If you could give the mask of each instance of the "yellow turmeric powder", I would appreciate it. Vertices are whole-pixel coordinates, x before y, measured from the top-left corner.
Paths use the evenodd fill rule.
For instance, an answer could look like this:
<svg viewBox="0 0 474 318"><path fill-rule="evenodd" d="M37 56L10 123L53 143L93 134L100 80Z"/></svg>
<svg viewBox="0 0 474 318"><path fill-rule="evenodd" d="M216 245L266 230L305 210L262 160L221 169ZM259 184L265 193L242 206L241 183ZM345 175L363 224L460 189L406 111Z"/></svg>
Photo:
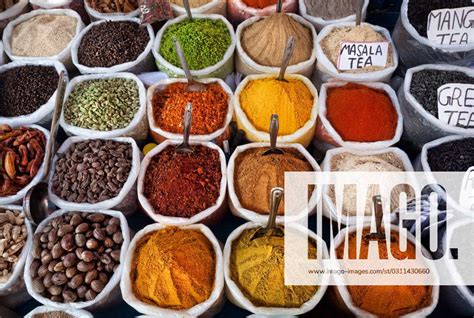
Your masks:
<svg viewBox="0 0 474 318"><path fill-rule="evenodd" d="M319 286L285 286L284 281L284 237L266 236L251 240L252 236L258 228L244 230L237 239L233 241L230 262L231 279L235 282L246 297L256 306L295 308L299 307L313 297ZM308 247L309 258L316 258L316 250L315 241L310 243Z"/></svg>
<svg viewBox="0 0 474 318"><path fill-rule="evenodd" d="M287 78L287 82L283 81L279 81L275 78L266 78L249 81L240 94L240 104L242 109L245 113L249 120L257 130L268 132L269 129L271 114L279 114L279 136L288 135L293 133L302 127L310 118L314 99L308 87L302 81L295 79Z"/></svg>
<svg viewBox="0 0 474 318"><path fill-rule="evenodd" d="M147 234L138 241L134 254L130 276L133 292L137 298L144 302L166 308L178 310L187 309L205 301L209 298L214 286L216 261L213 246L206 236L197 230L185 230L175 227L166 227L166 228Z"/></svg>

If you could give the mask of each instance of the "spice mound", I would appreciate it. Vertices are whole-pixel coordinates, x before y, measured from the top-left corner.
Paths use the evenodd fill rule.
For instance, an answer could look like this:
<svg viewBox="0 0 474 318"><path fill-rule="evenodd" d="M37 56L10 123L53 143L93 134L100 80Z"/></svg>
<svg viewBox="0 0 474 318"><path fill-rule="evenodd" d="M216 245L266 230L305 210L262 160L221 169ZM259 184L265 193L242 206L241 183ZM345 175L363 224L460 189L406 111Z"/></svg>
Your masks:
<svg viewBox="0 0 474 318"><path fill-rule="evenodd" d="M210 296L214 288L216 257L212 244L204 234L197 230L185 230L174 227L169 227L147 234L138 241L134 252L130 275L133 293L141 301L164 308L176 310L188 309L207 300Z"/></svg>
<svg viewBox="0 0 474 318"><path fill-rule="evenodd" d="M90 67L110 67L128 62L135 61L145 49L150 39L147 29L142 27L137 23L129 21L107 21L94 26L83 36L78 49L78 60L80 64Z"/></svg>
<svg viewBox="0 0 474 318"><path fill-rule="evenodd" d="M324 37L321 41L321 46L323 53L337 69L338 64L341 42L386 42L387 40L382 34L377 32L369 25L358 25L360 26L342 27L334 27L329 34ZM389 45L387 62L385 67L377 66L371 66L350 70L339 70L342 72L357 73L379 71L394 65L393 56L393 49L391 45Z"/></svg>
<svg viewBox="0 0 474 318"><path fill-rule="evenodd" d="M270 148L255 148L249 149L238 155L235 161L234 176L234 185L235 191L241 205L246 209L262 214L269 214L270 208L271 189L275 187L284 187L284 176L285 172L296 172L313 171L313 168L303 155L298 150L290 148L284 148L284 154L271 154L263 156L261 155ZM279 207L278 214L283 216L284 212L284 203L282 202Z"/></svg>
<svg viewBox="0 0 474 318"><path fill-rule="evenodd" d="M30 271L33 289L43 296L55 302L68 303L94 300L99 293L103 290L120 264L120 257L123 238L120 225L120 219L105 214L93 213L69 212L53 219L40 231L35 232L32 250L33 261L30 265Z"/></svg>
<svg viewBox="0 0 474 318"><path fill-rule="evenodd" d="M189 4L191 8L197 8L206 4L210 3L213 0L189 0ZM182 0L171 0L170 2L177 5L184 7L184 1Z"/></svg>
<svg viewBox="0 0 474 318"><path fill-rule="evenodd" d="M382 154L372 155L358 155L347 152L335 155L331 161L331 171L366 172L401 172L406 170L401 159L393 152L387 152ZM345 185L344 190L342 211L344 215L351 216L357 215L357 189L355 185ZM399 199L401 193L406 192L408 198L415 196L409 186L404 186L400 185L391 190L391 206L395 208L398 207ZM378 185L369 185L367 191L367 198L364 211L365 215L372 215L372 197L381 193ZM336 204L336 199L335 188L331 185L328 193L333 203Z"/></svg>
<svg viewBox="0 0 474 318"><path fill-rule="evenodd" d="M43 162L46 144L46 137L41 131L33 128L23 127L13 129L7 125L0 125L0 196L9 196L15 194L29 184L37 174Z"/></svg>
<svg viewBox="0 0 474 318"><path fill-rule="evenodd" d="M313 48L313 40L311 30L297 21L292 17L286 14L277 13L256 22L245 28L242 33L241 40L242 47L249 56L256 62L261 65L276 67L281 66L285 47L289 38L292 36L295 38L295 47L289 65L294 65L309 60L311 56Z"/></svg>
<svg viewBox="0 0 474 318"><path fill-rule="evenodd" d="M231 37L227 25L220 19L195 19L191 20L187 19L169 26L164 32L161 40L159 52L164 59L176 67L181 67L175 48L173 40L174 36L180 43L188 64L191 70L200 70L214 65L222 60L227 50L231 44Z"/></svg>
<svg viewBox="0 0 474 318"><path fill-rule="evenodd" d="M474 138L462 138L464 139L455 140L443 143L428 150L427 156L427 160L430 167L431 171L443 171L462 172L467 171L470 167L474 166Z"/></svg>
<svg viewBox="0 0 474 318"><path fill-rule="evenodd" d="M472 0L439 0L435 1L431 0L410 0L408 3L408 10L407 15L410 23L421 36L427 37L427 29L428 17L431 11L441 9L448 9L466 7L472 7L473 5Z"/></svg>
<svg viewBox="0 0 474 318"><path fill-rule="evenodd" d="M84 81L76 85L66 101L64 108L64 116L66 123L78 127L102 131L108 131L127 127L133 119L140 106L138 87L135 81L131 79L119 78L111 78L107 79L101 79Z"/></svg>
<svg viewBox="0 0 474 318"><path fill-rule="evenodd" d="M352 15L356 12L357 0L334 0L330 1L324 0L305 0L305 4L308 12L311 16L319 17L325 20L334 20L344 18Z"/></svg>
<svg viewBox="0 0 474 318"><path fill-rule="evenodd" d="M78 22L76 18L65 15L59 15L43 14L31 18L25 21L20 23L13 28L11 44L12 54L17 56L36 57L48 57L57 55L65 49L74 37L76 33L76 27Z"/></svg>
<svg viewBox="0 0 474 318"><path fill-rule="evenodd" d="M462 72L454 71L436 70L433 69L429 70L424 70L414 73L411 81L410 92L413 96L424 109L437 118L438 118L438 88L446 84L451 84L455 83L460 84L470 84L474 85L474 78ZM467 128L464 126L457 126L462 127Z"/></svg>
<svg viewBox="0 0 474 318"><path fill-rule="evenodd" d="M358 307L366 311L381 317L400 317L431 305L432 286L415 285L411 286L391 286L382 285L362 286L347 286L353 304ZM409 259L416 259L416 249L413 243L407 240L407 246L405 252L400 251L400 238L398 232L391 231L390 254L398 260ZM349 234L348 249L348 255L349 259L367 259L369 246L369 241L363 238L360 243L360 255L356 233ZM388 254L386 241L378 242L378 251L380 259L388 259ZM344 243L341 243L336 252L338 258L342 260L344 253ZM363 237L371 232L366 228L362 235Z"/></svg>
<svg viewBox="0 0 474 318"><path fill-rule="evenodd" d="M144 195L152 206L157 214L175 217L184 217L189 218L215 205L220 194L220 186L222 175L220 157L218 151L204 146L195 146L193 148L193 153L187 153L177 152L174 146L169 146L159 153L152 157L145 175L144 186Z"/></svg>
<svg viewBox="0 0 474 318"><path fill-rule="evenodd" d="M25 219L23 211L3 210L2 208L0 211L0 285L6 283L10 278L19 259L19 257L25 244L28 235L26 226L24 221Z"/></svg>
<svg viewBox="0 0 474 318"><path fill-rule="evenodd" d="M0 116L5 117L13 117L31 114L43 105L47 103L56 90L59 77L55 68L51 66L28 65L11 68L0 74Z"/></svg>
<svg viewBox="0 0 474 318"><path fill-rule="evenodd" d="M243 4L244 2L247 6L259 9L262 9L276 4L277 2L277 0L242 0ZM286 1L281 1L284 2Z"/></svg>
<svg viewBox="0 0 474 318"><path fill-rule="evenodd" d="M173 133L183 133L183 121L184 111L187 103L192 103L192 119L191 134L199 135L210 134L224 126L228 110L229 96L223 88L217 83L206 84L206 88L204 91L196 92L187 91L188 83L173 83L156 89L152 99L155 124L163 130Z"/></svg>
<svg viewBox="0 0 474 318"><path fill-rule="evenodd" d="M82 203L95 203L107 200L118 196L128 178L132 165L132 146L128 143L97 139L98 140L88 140L71 144L68 150L62 153L57 153L57 160L55 164L54 175L52 179L52 191L60 198L69 202Z"/></svg>
<svg viewBox="0 0 474 318"><path fill-rule="evenodd" d="M0 1L0 12L2 12L8 9L19 2L19 0L6 0L4 1Z"/></svg>
<svg viewBox="0 0 474 318"><path fill-rule="evenodd" d="M245 229L238 238L232 242L232 247L230 259L230 274L231 278L238 286L244 295L256 306L294 308L299 307L309 300L318 291L318 286L286 286L284 283L284 237L265 236L252 240L253 235L258 229ZM309 258L316 258L316 247L315 242L309 242L308 250Z"/></svg>
<svg viewBox="0 0 474 318"><path fill-rule="evenodd" d="M75 317L63 311L49 311L51 312L46 312L34 314L33 318L75 318Z"/></svg>
<svg viewBox="0 0 474 318"><path fill-rule="evenodd" d="M99 12L104 13L129 13L135 11L138 7L138 0L113 0L115 1L109 0L87 0L87 1L91 8Z"/></svg>
<svg viewBox="0 0 474 318"><path fill-rule="evenodd" d="M357 84L346 84L345 86L329 88L327 92L326 106L327 110L326 116L332 126L338 133L344 141L363 142L372 142L388 140L392 139L395 135L398 122L398 114L388 94L384 91Z"/></svg>
<svg viewBox="0 0 474 318"><path fill-rule="evenodd" d="M293 133L304 126L306 122L310 119L314 98L311 92L304 82L297 79L287 78L286 81L279 81L274 78L266 78L249 81L241 92L239 98L241 107L252 124L257 130L261 131L268 132L269 127L272 114L279 114L279 136L288 135Z"/></svg>

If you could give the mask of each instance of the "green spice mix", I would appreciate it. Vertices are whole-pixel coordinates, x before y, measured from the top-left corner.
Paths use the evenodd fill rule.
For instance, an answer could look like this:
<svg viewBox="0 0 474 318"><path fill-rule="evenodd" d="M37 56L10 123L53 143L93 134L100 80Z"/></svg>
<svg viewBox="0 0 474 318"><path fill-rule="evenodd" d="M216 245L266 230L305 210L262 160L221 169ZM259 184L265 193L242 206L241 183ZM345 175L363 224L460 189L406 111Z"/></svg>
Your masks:
<svg viewBox="0 0 474 318"><path fill-rule="evenodd" d="M88 80L76 85L67 100L64 109L64 118L67 123L74 126L89 129L101 131L107 131L125 128L133 119L140 106L138 86L134 80L123 78L110 78L108 79Z"/></svg>
<svg viewBox="0 0 474 318"><path fill-rule="evenodd" d="M200 70L214 65L222 60L228 48L231 44L231 36L225 23L219 19L215 20L209 19L195 19L191 20L184 20L168 27L164 32L161 41L159 53L170 63L175 66L180 67L179 59L176 53L172 37L176 37L180 43L189 66L191 70Z"/></svg>

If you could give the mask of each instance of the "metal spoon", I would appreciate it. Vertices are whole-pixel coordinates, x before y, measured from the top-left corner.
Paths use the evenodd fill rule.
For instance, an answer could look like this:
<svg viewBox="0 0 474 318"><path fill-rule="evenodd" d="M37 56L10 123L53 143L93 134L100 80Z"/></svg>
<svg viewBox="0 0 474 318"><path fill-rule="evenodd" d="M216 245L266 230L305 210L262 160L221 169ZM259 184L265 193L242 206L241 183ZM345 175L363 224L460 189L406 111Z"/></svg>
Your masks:
<svg viewBox="0 0 474 318"><path fill-rule="evenodd" d="M360 25L362 20L362 11L364 3L364 0L358 0L356 10L356 25Z"/></svg>
<svg viewBox="0 0 474 318"><path fill-rule="evenodd" d="M183 0L183 5L186 11L187 16L189 20L193 20L192 14L191 12L191 8L189 2L189 0Z"/></svg>
<svg viewBox="0 0 474 318"><path fill-rule="evenodd" d="M282 61L279 75L277 79L277 80L282 81L286 81L284 78L286 70L288 66L294 50L295 42L296 41L294 37L292 35L288 40L286 44Z"/></svg>
<svg viewBox="0 0 474 318"><path fill-rule="evenodd" d="M282 4L283 0L278 0L277 3L276 11L277 13L281 13L282 9Z"/></svg>
<svg viewBox="0 0 474 318"><path fill-rule="evenodd" d="M206 86L206 85L194 80L192 76L187 62L185 58L184 53L181 47L179 42L176 37L173 37L173 41L175 45L176 51L179 58L182 69L183 69L188 82L187 89L187 91L194 92L199 92L205 90Z"/></svg>
<svg viewBox="0 0 474 318"><path fill-rule="evenodd" d="M48 200L48 182L41 182L30 189L26 194L23 200L23 209L26 217L32 224L37 225L55 210L55 206ZM47 142L44 160L45 170L45 179L49 181L49 174L55 150L55 144L58 127L58 120L62 110L63 103L67 79L64 71L60 71L57 92L57 93L51 127L50 136Z"/></svg>
<svg viewBox="0 0 474 318"><path fill-rule="evenodd" d="M372 198L374 206L376 225L376 233L370 233L365 236L366 241L367 240L385 240L385 235L382 229L382 228L383 213L381 195L377 195Z"/></svg>
<svg viewBox="0 0 474 318"><path fill-rule="evenodd" d="M283 150L280 149L276 147L279 127L279 122L278 115L276 114L272 114L271 117L270 127L269 131L270 135L270 149L267 150L261 155L264 156L271 154L283 154Z"/></svg>
<svg viewBox="0 0 474 318"><path fill-rule="evenodd" d="M189 103L186 105L185 112L183 118L183 124L184 128L183 135L183 142L177 146L175 147L176 151L186 153L190 153L194 152L189 142L190 131L192 119L192 105L193 104Z"/></svg>
<svg viewBox="0 0 474 318"><path fill-rule="evenodd" d="M271 200L270 205L271 203L269 218L266 227L260 227L251 237L250 241L266 236L270 236L283 237L284 233L282 229L276 225L276 218L278 211L279 205L283 196L284 191L283 188L276 187L271 190Z"/></svg>

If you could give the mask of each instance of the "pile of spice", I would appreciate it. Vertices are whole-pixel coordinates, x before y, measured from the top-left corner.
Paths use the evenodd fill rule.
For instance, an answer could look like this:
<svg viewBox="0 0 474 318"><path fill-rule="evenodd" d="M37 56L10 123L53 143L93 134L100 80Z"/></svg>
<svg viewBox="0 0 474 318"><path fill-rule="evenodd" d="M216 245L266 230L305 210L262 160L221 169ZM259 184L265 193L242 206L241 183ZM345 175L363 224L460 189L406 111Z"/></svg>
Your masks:
<svg viewBox="0 0 474 318"><path fill-rule="evenodd" d="M31 114L47 102L56 91L59 78L57 71L53 66L27 65L12 68L0 74L0 116L5 117L13 117Z"/></svg>
<svg viewBox="0 0 474 318"><path fill-rule="evenodd" d="M214 288L216 257L212 244L204 234L197 230L186 230L174 227L166 227L166 228L149 233L138 241L135 249L131 266L130 279L134 295L141 301L164 308L176 310L185 310L205 301L209 298Z"/></svg>
<svg viewBox="0 0 474 318"><path fill-rule="evenodd" d="M43 162L46 144L46 137L41 131L33 128L23 127L13 129L13 128L5 124L0 126L0 196L9 196L15 194L29 184L37 174Z"/></svg>
<svg viewBox="0 0 474 318"><path fill-rule="evenodd" d="M474 78L462 72L455 71L428 69L430 70L422 70L413 74L410 87L410 92L413 96L424 109L437 118L438 118L438 88L446 84L470 84L474 85Z"/></svg>
<svg viewBox="0 0 474 318"><path fill-rule="evenodd" d="M311 165L306 159L298 150L291 148L284 148L284 154L277 154L261 155L270 148L252 148L245 151L238 155L235 161L234 176L234 185L235 191L241 205L246 209L262 214L269 214L270 210L271 189L275 187L284 187L284 176L285 172L295 172L314 171ZM282 202L279 207L278 214L283 216L284 212L284 203Z"/></svg>
<svg viewBox="0 0 474 318"><path fill-rule="evenodd" d="M326 117L333 127L344 141L363 142L375 142L393 139L397 128L398 120L398 114L388 94L384 91L371 88L363 85L350 83L343 86L328 88L327 92L326 107Z"/></svg>
<svg viewBox="0 0 474 318"><path fill-rule="evenodd" d="M84 128L102 131L108 131L127 127L133 119L140 106L138 86L134 80L123 78L109 78L84 81L75 86L72 92L68 97L64 107L64 117L66 122L71 125Z"/></svg>
<svg viewBox="0 0 474 318"><path fill-rule="evenodd" d="M63 311L49 311L51 312L46 312L34 314L33 317L34 318L75 318L75 317Z"/></svg>
<svg viewBox="0 0 474 318"><path fill-rule="evenodd" d="M332 157L330 165L331 171L364 172L402 172L406 170L401 159L394 152L387 152L382 154L372 155L358 155L347 152L336 155ZM357 190L356 185L344 185L342 213L347 216L353 216L357 215ZM406 191L408 199L414 195L409 186L398 185L391 192L391 206L395 208L398 207L400 194ZM373 206L372 197L380 194L380 188L376 185L369 185L367 189L367 198L365 206L365 215L371 215ZM336 196L334 186L329 186L328 194L334 204L336 204Z"/></svg>
<svg viewBox="0 0 474 318"><path fill-rule="evenodd" d="M84 141L71 144L68 150L62 153L57 153L57 159L52 180L52 191L60 198L69 202L82 203L95 203L107 200L115 197L119 194L128 178L132 164L132 146L128 143L97 139Z"/></svg>
<svg viewBox="0 0 474 318"><path fill-rule="evenodd" d="M0 212L0 285L6 283L10 278L13 273L15 267L26 241L28 235L25 223L25 217L23 211L5 210L1 209Z"/></svg>
<svg viewBox="0 0 474 318"><path fill-rule="evenodd" d="M441 9L449 9L454 8L469 7L473 6L472 0L435 0L437 1L429 0L410 0L408 3L408 10L407 15L410 23L421 36L427 37L427 29L428 17L431 11Z"/></svg>
<svg viewBox="0 0 474 318"><path fill-rule="evenodd" d="M83 36L78 49L78 60L80 64L90 67L110 67L128 62L135 61L145 49L150 39L147 28L141 27L140 24L130 21L108 21L95 25Z"/></svg>
<svg viewBox="0 0 474 318"><path fill-rule="evenodd" d="M297 21L289 15L282 13L276 13L252 24L244 29L241 36L241 44L243 49L250 57L254 61L261 65L275 67L281 66L285 47L290 37L295 37L295 44L293 54L288 65L294 65L309 60L311 56L313 48L313 40L311 30Z"/></svg>
<svg viewBox="0 0 474 318"><path fill-rule="evenodd" d="M211 2L213 0L189 0L189 4L191 8L196 8L202 6ZM185 7L184 6L184 1L182 0L171 0L170 2L179 6Z"/></svg>
<svg viewBox="0 0 474 318"><path fill-rule="evenodd" d="M261 237L251 240L258 228L244 230L239 237L232 242L232 246L230 260L230 274L231 278L237 285L241 291L255 306L274 307L295 308L299 307L312 298L318 289L318 286L309 285L307 286L289 286L284 284L284 237L268 236ZM308 255L310 259L316 258L316 245L314 241L309 241L308 250Z"/></svg>
<svg viewBox="0 0 474 318"><path fill-rule="evenodd" d="M308 14L317 17L319 17L325 20L334 20L339 19L355 14L357 5L357 0L334 0L330 1L324 0L304 0L307 10Z"/></svg>
<svg viewBox="0 0 474 318"><path fill-rule="evenodd" d="M76 18L65 15L42 14L38 15L18 24L13 28L11 44L12 54L17 56L36 57L48 57L57 55L67 47L76 34L76 28L78 22Z"/></svg>
<svg viewBox="0 0 474 318"><path fill-rule="evenodd" d="M138 7L138 0L87 0L91 8L99 12L104 13L129 13L135 11Z"/></svg>
<svg viewBox="0 0 474 318"><path fill-rule="evenodd" d="M323 53L337 69L341 48L341 42L384 42L388 41L385 36L374 30L370 25L362 24L364 25L334 27L329 34L326 35L320 42ZM377 66L371 66L350 70L341 70L340 72L358 73L359 72L369 72L378 71L393 66L394 64L392 53L393 49L391 45L389 45L387 62L385 67Z"/></svg>
<svg viewBox="0 0 474 318"><path fill-rule="evenodd" d="M427 161L432 171L443 171L462 172L467 171L470 167L474 166L474 138L464 138L462 139L445 142L428 150L427 157Z"/></svg>
<svg viewBox="0 0 474 318"><path fill-rule="evenodd" d="M162 151L151 158L150 162L145 175L144 186L144 195L147 199L154 209L156 214L175 217L184 217L189 218L215 205L220 194L220 183L222 178L220 157L218 151L204 146L193 146L193 153L176 152L175 146L169 146Z"/></svg>
<svg viewBox="0 0 474 318"><path fill-rule="evenodd" d="M352 286L347 286L353 304L358 307L379 317L398 317L403 316L429 306L432 301L432 286L415 285L405 286L374 285L370 286ZM400 251L400 238L398 232L391 231L390 252L391 256L399 260L416 258L416 249L413 243L407 240L407 246L405 252ZM349 234L348 249L348 255L349 259L368 259L369 241L363 238L359 244L356 233ZM387 259L388 255L387 244L385 240L378 243L378 253L380 259ZM338 258L343 260L345 243L341 243L336 252ZM362 237L370 233L370 229L363 229Z"/></svg>
<svg viewBox="0 0 474 318"><path fill-rule="evenodd" d="M242 0L243 3L248 6L251 7L259 9L261 9L274 5L276 5L277 1L278 0Z"/></svg>
<svg viewBox="0 0 474 318"><path fill-rule="evenodd" d="M192 20L187 19L177 23L173 24L166 28L161 39L159 54L167 61L177 67L181 67L181 65L175 49L173 38L177 39L181 45L188 65L191 70L200 70L214 65L221 61L230 45L232 40L227 25L220 19L211 19L195 18Z"/></svg>
<svg viewBox="0 0 474 318"><path fill-rule="evenodd" d="M239 95L240 106L253 126L258 130L268 132L271 116L273 114L278 114L279 118L279 136L292 134L303 126L310 119L314 98L311 92L304 82L297 79L287 78L286 81L280 81L275 78L266 78L253 80L248 82Z"/></svg>
<svg viewBox="0 0 474 318"><path fill-rule="evenodd" d="M205 90L195 92L187 90L188 83L173 83L162 87L157 87L154 93L152 101L153 107L153 114L156 125L165 131L173 133L183 133L183 119L185 108L188 103L192 103L192 119L191 134L200 135L209 134L214 132L224 126L228 110L229 96L225 90L217 83L207 84Z"/></svg>
<svg viewBox="0 0 474 318"><path fill-rule="evenodd" d="M20 1L18 0L4 0L0 1L0 12L2 12L8 9Z"/></svg>
<svg viewBox="0 0 474 318"><path fill-rule="evenodd" d="M99 293L104 289L120 264L120 257L123 238L120 225L120 219L105 214L91 213L71 212L50 220L42 230L35 233L32 250L33 261L30 265L30 271L33 289L38 293L54 302L66 303L88 301L94 300Z"/></svg>

